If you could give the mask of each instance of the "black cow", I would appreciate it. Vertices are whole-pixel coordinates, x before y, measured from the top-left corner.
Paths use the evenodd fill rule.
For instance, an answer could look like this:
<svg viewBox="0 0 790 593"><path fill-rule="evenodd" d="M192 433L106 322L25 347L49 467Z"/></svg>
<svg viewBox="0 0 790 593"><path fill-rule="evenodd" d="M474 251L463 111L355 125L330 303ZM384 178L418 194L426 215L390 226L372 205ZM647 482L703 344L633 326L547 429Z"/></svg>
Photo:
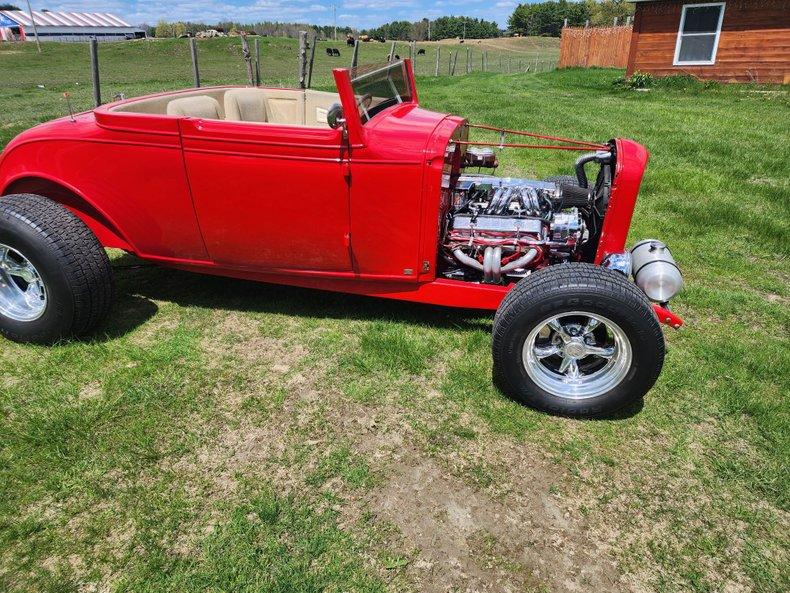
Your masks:
<svg viewBox="0 0 790 593"><path fill-rule="evenodd" d="M352 46L355 45L355 39L354 37L349 35L346 40L346 42L348 46Z"/></svg>
<svg viewBox="0 0 790 593"><path fill-rule="evenodd" d="M331 57L331 56L335 55L333 53L333 49L331 48L326 48L326 54Z"/></svg>
<svg viewBox="0 0 790 593"><path fill-rule="evenodd" d="M334 57L338 57L340 56L340 52L339 49L335 48L332 48L332 54Z"/></svg>
<svg viewBox="0 0 790 593"><path fill-rule="evenodd" d="M395 54L394 57L395 60L400 60L400 56L397 54Z"/></svg>
<svg viewBox="0 0 790 593"><path fill-rule="evenodd" d="M417 55L424 55L426 54L425 49L420 49L417 51Z"/></svg>

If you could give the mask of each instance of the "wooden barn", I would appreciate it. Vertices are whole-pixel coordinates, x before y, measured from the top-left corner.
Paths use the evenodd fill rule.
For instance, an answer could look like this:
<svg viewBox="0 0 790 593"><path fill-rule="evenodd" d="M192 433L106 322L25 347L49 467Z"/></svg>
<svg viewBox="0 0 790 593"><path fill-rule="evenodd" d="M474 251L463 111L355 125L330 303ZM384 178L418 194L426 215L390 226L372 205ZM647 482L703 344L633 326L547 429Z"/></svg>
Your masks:
<svg viewBox="0 0 790 593"><path fill-rule="evenodd" d="M790 83L790 0L731 0L712 2L700 2L677 0L632 0L635 4L635 17L627 68L628 76L637 70L659 76L682 74L690 74L701 78L726 81L770 83Z"/></svg>

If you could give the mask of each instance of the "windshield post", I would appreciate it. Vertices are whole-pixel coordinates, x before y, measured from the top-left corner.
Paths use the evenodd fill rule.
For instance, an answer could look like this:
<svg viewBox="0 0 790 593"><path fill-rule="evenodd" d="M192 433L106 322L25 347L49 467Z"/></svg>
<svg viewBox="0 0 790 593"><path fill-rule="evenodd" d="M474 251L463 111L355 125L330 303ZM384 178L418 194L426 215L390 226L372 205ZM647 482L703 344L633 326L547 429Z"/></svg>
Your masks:
<svg viewBox="0 0 790 593"><path fill-rule="evenodd" d="M412 101L415 103L419 103L416 86L413 69L412 59L405 59L404 62L406 68L408 81L410 86L411 92Z"/></svg>
<svg viewBox="0 0 790 593"><path fill-rule="evenodd" d="M345 124L348 134L349 143L353 145L359 145L363 144L363 135L362 124L357 114L358 110L354 91L351 82L349 69L343 68L338 68L333 70L333 75L343 109Z"/></svg>

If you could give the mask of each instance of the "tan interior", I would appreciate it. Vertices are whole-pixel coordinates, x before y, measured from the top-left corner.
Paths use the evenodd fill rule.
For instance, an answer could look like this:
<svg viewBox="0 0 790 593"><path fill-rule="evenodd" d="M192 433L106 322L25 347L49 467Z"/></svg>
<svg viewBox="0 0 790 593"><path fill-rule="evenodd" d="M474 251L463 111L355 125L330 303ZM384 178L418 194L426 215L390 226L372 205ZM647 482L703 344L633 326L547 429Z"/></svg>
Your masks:
<svg viewBox="0 0 790 593"><path fill-rule="evenodd" d="M115 107L114 111L247 122L296 125L312 127L328 127L326 116L329 108L334 103L340 102L337 93L309 90L289 89L237 88L231 89L200 89L191 92L134 101Z"/></svg>

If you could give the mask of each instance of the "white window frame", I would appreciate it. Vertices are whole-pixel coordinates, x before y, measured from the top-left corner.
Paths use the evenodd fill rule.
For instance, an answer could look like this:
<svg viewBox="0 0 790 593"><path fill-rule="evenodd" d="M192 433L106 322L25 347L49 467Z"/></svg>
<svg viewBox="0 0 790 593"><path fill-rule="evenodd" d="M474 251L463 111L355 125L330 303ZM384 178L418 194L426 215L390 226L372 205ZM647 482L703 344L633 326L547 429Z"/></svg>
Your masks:
<svg viewBox="0 0 790 593"><path fill-rule="evenodd" d="M676 45L673 63L674 66L692 66L715 65L718 46L722 28L724 14L726 9L726 2L712 2L710 3L684 4L682 8L682 13L676 41ZM694 8L711 7L716 6L721 7L718 24L716 29L713 49L710 61L680 61L680 50L683 37L710 35L713 32L703 33L683 33L687 8Z"/></svg>

